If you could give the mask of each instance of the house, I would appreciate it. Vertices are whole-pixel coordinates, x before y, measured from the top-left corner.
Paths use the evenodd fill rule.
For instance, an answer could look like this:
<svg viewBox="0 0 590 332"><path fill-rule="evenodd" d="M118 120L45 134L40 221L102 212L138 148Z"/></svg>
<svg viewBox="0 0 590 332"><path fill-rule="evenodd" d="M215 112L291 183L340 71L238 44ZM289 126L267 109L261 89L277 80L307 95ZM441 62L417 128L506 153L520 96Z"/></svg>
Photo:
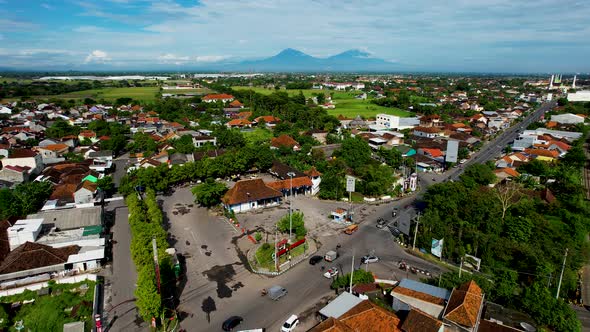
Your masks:
<svg viewBox="0 0 590 332"><path fill-rule="evenodd" d="M217 141L216 137L206 135L198 134L193 134L192 137L193 145L198 148L201 147L205 146L206 144L210 144L214 146L216 146Z"/></svg>
<svg viewBox="0 0 590 332"><path fill-rule="evenodd" d="M69 146L62 143L56 144L50 144L43 147L37 147L37 151L41 154L44 164L53 163L65 160L65 159L61 157L69 151Z"/></svg>
<svg viewBox="0 0 590 332"><path fill-rule="evenodd" d="M500 181L508 179L515 178L519 177L521 175L515 169L507 167L503 168L501 168L494 170L494 172L496 176Z"/></svg>
<svg viewBox="0 0 590 332"><path fill-rule="evenodd" d="M444 157L445 153L439 149L435 148L419 148L418 151L418 153L432 158L435 159L439 159Z"/></svg>
<svg viewBox="0 0 590 332"><path fill-rule="evenodd" d="M315 129L313 129L306 132L306 135L309 135L321 144L326 144L327 142L327 138L328 132L323 130Z"/></svg>
<svg viewBox="0 0 590 332"><path fill-rule="evenodd" d="M281 119L277 117L270 115L266 115L268 116L260 116L256 118L255 118L253 123L258 124L263 123L268 127L273 127L281 121Z"/></svg>
<svg viewBox="0 0 590 332"><path fill-rule="evenodd" d="M139 163L139 167L144 168L158 167L159 166L163 163L162 162L155 160L151 158L145 158Z"/></svg>
<svg viewBox="0 0 590 332"><path fill-rule="evenodd" d="M433 138L440 136L442 136L442 131L440 128L434 127L417 127L413 129L413 135L420 137Z"/></svg>
<svg viewBox="0 0 590 332"><path fill-rule="evenodd" d="M79 133L78 138L81 141L85 140L83 139L88 139L93 143L94 143L98 142L98 138L95 132L90 130L84 130Z"/></svg>
<svg viewBox="0 0 590 332"><path fill-rule="evenodd" d="M496 161L496 167L498 168L513 167L517 167L529 161L528 157L521 153L517 152L518 153L513 153L505 156Z"/></svg>
<svg viewBox="0 0 590 332"><path fill-rule="evenodd" d="M76 245L58 248L54 248L50 246L31 242L26 242L10 252L0 266L0 280L3 280L7 274L15 274L21 272L27 272L23 276L33 275L45 272L58 271L63 271L65 266L68 262L69 257L76 254L80 251L80 247Z"/></svg>
<svg viewBox="0 0 590 332"><path fill-rule="evenodd" d="M208 94L202 98L202 101L208 103L221 101L223 103L229 102L235 100L234 96L227 94Z"/></svg>
<svg viewBox="0 0 590 332"><path fill-rule="evenodd" d="M549 162L553 161L559 157L559 152L555 150L533 149L525 149L524 152L526 154L534 159L536 159Z"/></svg>
<svg viewBox="0 0 590 332"><path fill-rule="evenodd" d="M234 119L226 123L226 126L229 128L248 128L252 127L252 122L246 119Z"/></svg>
<svg viewBox="0 0 590 332"><path fill-rule="evenodd" d="M559 141L555 140L551 140L547 145L547 150L551 150L549 151L555 150L559 152L559 156L560 158L564 156L568 152L571 147L571 146L566 143Z"/></svg>
<svg viewBox="0 0 590 332"><path fill-rule="evenodd" d="M320 190L321 178L321 173L317 171L317 169L313 165L309 171L304 172L311 180L312 184L311 193L312 195L316 195L319 191Z"/></svg>
<svg viewBox="0 0 590 332"><path fill-rule="evenodd" d="M400 130L407 129L411 129L420 125L420 120L416 117L401 117L393 115L383 114L376 114L376 126L383 129Z"/></svg>
<svg viewBox="0 0 590 332"><path fill-rule="evenodd" d="M443 322L457 327L462 331L477 331L479 326L481 314L483 308L485 295L479 286L472 280L452 290L450 298L442 315Z"/></svg>
<svg viewBox="0 0 590 332"><path fill-rule="evenodd" d="M275 206L279 205L283 194L280 192L267 186L262 179L240 180L230 189L226 193L222 199L223 204L226 209L239 213L248 211L254 209Z"/></svg>
<svg viewBox="0 0 590 332"><path fill-rule="evenodd" d="M89 168L98 172L104 172L108 170L112 167L113 163L113 152L109 150L103 150L101 151L92 151L87 154L87 158L92 159L92 164L90 164Z"/></svg>
<svg viewBox="0 0 590 332"><path fill-rule="evenodd" d="M295 197L299 194L307 195L312 193L312 188L313 184L311 179L307 176L302 176L300 177L294 177L290 179L281 180L269 182L266 185L271 188L282 193L284 197L290 196L292 193Z"/></svg>
<svg viewBox="0 0 590 332"><path fill-rule="evenodd" d="M29 167L28 174L37 174L43 169L44 165L43 160L41 155L36 152L29 149L14 149L9 151L9 155L0 161L4 167L7 166L14 166Z"/></svg>
<svg viewBox="0 0 590 332"><path fill-rule="evenodd" d="M12 183L16 183L16 184L25 182L29 180L29 173L30 168L27 166L22 167L20 166L14 166L8 165L3 167L0 171L0 180L7 181Z"/></svg>
<svg viewBox="0 0 590 332"><path fill-rule="evenodd" d="M407 332L440 332L444 331L444 326L442 322L435 318L425 313L418 309L412 308L409 312L403 323L401 327L402 331Z"/></svg>
<svg viewBox="0 0 590 332"><path fill-rule="evenodd" d="M87 180L85 180L79 184L73 194L74 198L75 205L94 204L94 196L97 190L97 184Z"/></svg>
<svg viewBox="0 0 590 332"><path fill-rule="evenodd" d="M394 313L383 308L373 303L368 300L364 300L353 307L338 317L331 317L314 327L308 332L320 332L337 331L334 326L347 326L341 331L370 332L403 332L400 328L400 319Z"/></svg>
<svg viewBox="0 0 590 332"><path fill-rule="evenodd" d="M402 279L398 285L392 290L391 295L393 298L392 308L396 311L408 311L413 308L418 309L427 314L433 317L440 317L441 313L444 311L446 302L450 299L451 293L446 289L437 287L409 279Z"/></svg>
<svg viewBox="0 0 590 332"><path fill-rule="evenodd" d="M431 114L433 115L428 115L422 116L419 120L419 126L422 127L437 127L441 125L440 118L440 116L436 114Z"/></svg>
<svg viewBox="0 0 590 332"><path fill-rule="evenodd" d="M294 151L299 151L300 149L299 143L296 141L291 137L285 134L283 134L278 137L274 138L271 139L271 141L270 145L271 149L275 149L284 148L291 149Z"/></svg>
<svg viewBox="0 0 590 332"><path fill-rule="evenodd" d="M237 108L239 109L244 107L244 106L241 102L237 100L232 100L234 101L230 102L229 107L232 108Z"/></svg>

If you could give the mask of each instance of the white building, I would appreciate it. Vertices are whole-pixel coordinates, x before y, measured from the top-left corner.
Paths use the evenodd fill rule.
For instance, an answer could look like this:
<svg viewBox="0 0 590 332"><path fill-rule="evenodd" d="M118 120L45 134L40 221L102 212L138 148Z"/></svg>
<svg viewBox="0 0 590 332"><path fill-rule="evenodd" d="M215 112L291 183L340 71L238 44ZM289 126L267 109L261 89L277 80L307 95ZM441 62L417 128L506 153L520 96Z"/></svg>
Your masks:
<svg viewBox="0 0 590 332"><path fill-rule="evenodd" d="M43 219L28 219L24 220L19 220L11 227L7 228L8 238L11 251L12 250L23 244L27 242L35 242L41 231Z"/></svg>
<svg viewBox="0 0 590 332"><path fill-rule="evenodd" d="M15 149L9 152L8 157L2 159L1 162L3 166L14 166L29 167L29 174L37 174L43 169L44 165L43 161L42 156L34 151L25 149Z"/></svg>
<svg viewBox="0 0 590 332"><path fill-rule="evenodd" d="M417 117L401 117L393 115L383 114L377 114L376 119L376 123L378 127L383 127L389 129L397 130L410 129L418 126L421 123Z"/></svg>
<svg viewBox="0 0 590 332"><path fill-rule="evenodd" d="M570 113L567 113L563 114L555 115L551 116L551 120L560 124L573 124L584 123L585 120L584 117Z"/></svg>
<svg viewBox="0 0 590 332"><path fill-rule="evenodd" d="M588 90L584 91L578 91L574 93L568 93L567 96L568 101L574 102L579 101L590 101L590 91Z"/></svg>

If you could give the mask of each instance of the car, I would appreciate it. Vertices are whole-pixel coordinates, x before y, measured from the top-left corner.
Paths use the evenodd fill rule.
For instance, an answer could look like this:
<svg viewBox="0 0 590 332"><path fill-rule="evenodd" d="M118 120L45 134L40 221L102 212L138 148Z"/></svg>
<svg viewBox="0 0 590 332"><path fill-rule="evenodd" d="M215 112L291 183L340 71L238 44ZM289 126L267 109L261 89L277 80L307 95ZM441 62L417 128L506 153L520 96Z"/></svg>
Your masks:
<svg viewBox="0 0 590 332"><path fill-rule="evenodd" d="M432 181L436 181L436 178L432 178Z"/></svg>
<svg viewBox="0 0 590 332"><path fill-rule="evenodd" d="M319 256L315 255L317 256L312 256L309 260L309 264L312 265L314 265L320 262L321 260L322 262L323 257L321 256Z"/></svg>
<svg viewBox="0 0 590 332"><path fill-rule="evenodd" d="M223 322L222 327L223 330L226 331L230 331L232 330L240 324L243 320L243 318L239 316L231 316Z"/></svg>
<svg viewBox="0 0 590 332"><path fill-rule="evenodd" d="M294 330L299 323L299 320L297 316L295 315L291 315L285 322L281 328L281 332L289 332L294 331Z"/></svg>
<svg viewBox="0 0 590 332"><path fill-rule="evenodd" d="M396 227L388 227L391 233L394 237L399 237L401 235L401 231Z"/></svg>
<svg viewBox="0 0 590 332"><path fill-rule="evenodd" d="M339 272L337 268L335 267L333 267L330 269L325 273L324 272L324 277L330 279L335 276L337 276Z"/></svg>
<svg viewBox="0 0 590 332"><path fill-rule="evenodd" d="M361 263L364 264L374 263L379 261L379 259L377 256L371 255L366 255L361 258Z"/></svg>
<svg viewBox="0 0 590 332"><path fill-rule="evenodd" d="M377 221L376 227L379 228L383 228L386 224L387 223L385 219L381 218L380 217Z"/></svg>

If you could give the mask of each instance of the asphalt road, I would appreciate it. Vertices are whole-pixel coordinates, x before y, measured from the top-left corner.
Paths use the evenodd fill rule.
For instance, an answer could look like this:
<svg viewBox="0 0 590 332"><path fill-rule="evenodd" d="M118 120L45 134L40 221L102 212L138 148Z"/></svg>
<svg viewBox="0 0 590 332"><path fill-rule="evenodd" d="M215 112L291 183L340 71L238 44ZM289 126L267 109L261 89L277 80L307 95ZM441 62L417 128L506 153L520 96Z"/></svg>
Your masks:
<svg viewBox="0 0 590 332"><path fill-rule="evenodd" d="M489 142L479 151L472 156L465 164L446 175L445 177L454 181L458 179L464 168L472 164L479 163L485 163L490 160L494 159L501 155L506 146L511 142L517 138L519 134L527 128L530 124L539 120L544 113L551 110L556 104L553 100L552 102L548 102L542 105L536 110L531 113L519 123L518 123L502 132L502 133L493 140Z"/></svg>

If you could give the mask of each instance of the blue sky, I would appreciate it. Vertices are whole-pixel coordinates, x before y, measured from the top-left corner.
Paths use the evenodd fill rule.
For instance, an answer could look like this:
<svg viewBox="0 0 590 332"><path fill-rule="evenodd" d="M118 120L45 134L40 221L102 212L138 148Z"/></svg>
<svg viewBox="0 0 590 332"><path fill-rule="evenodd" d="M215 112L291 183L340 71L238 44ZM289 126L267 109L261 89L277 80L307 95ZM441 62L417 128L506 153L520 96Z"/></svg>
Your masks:
<svg viewBox="0 0 590 332"><path fill-rule="evenodd" d="M0 67L28 68L115 69L178 67L202 67L214 63L268 57L286 48L294 48L315 56L328 56L350 49L364 49L375 57L399 63L400 67L412 70L531 72L590 72L590 1L584 0L460 0L456 1L422 0L405 1L325 0L202 0L198 1L184 0L54 0L50 1L22 0L0 0Z"/></svg>

